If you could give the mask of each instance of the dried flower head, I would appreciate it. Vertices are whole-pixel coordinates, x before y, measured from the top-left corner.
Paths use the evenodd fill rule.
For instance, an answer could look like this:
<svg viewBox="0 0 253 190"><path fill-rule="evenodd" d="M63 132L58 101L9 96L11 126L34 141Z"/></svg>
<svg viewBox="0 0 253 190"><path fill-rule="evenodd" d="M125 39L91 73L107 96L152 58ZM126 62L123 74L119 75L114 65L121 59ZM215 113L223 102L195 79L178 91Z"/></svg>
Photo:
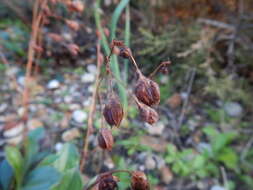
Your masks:
<svg viewBox="0 0 253 190"><path fill-rule="evenodd" d="M109 150L113 150L112 149L114 142L113 137L110 129L104 127L102 128L101 128L97 138L98 138L98 142L99 146L103 149Z"/></svg>
<svg viewBox="0 0 253 190"><path fill-rule="evenodd" d="M143 121L144 121L152 125L153 124L157 122L159 118L158 114L153 108L146 106L148 105L142 104L143 105L139 106L140 115Z"/></svg>
<svg viewBox="0 0 253 190"><path fill-rule="evenodd" d="M83 2L79 0L74 0L76 1L67 2L67 7L69 11L76 12L83 12L84 8L84 6Z"/></svg>
<svg viewBox="0 0 253 190"><path fill-rule="evenodd" d="M63 37L61 35L54 33L48 33L48 37L52 39L52 40L56 42L60 42L63 41Z"/></svg>
<svg viewBox="0 0 253 190"><path fill-rule="evenodd" d="M124 112L123 114L123 109L120 102L118 97L116 95L112 94L112 95L109 99L108 103L105 106L103 112L104 117L107 122L110 126L114 126L119 127L120 124L123 118Z"/></svg>
<svg viewBox="0 0 253 190"><path fill-rule="evenodd" d="M101 180L100 178L98 185L98 190L116 190L118 188L117 181L118 183L118 179L114 176L113 177L110 173L108 176L108 174L104 176L101 176Z"/></svg>
<svg viewBox="0 0 253 190"><path fill-rule="evenodd" d="M156 105L160 102L160 92L159 85L155 82L153 80L149 79L141 74L139 74L139 78L135 87L135 94L139 101L140 101L145 104L149 106Z"/></svg>
<svg viewBox="0 0 253 190"><path fill-rule="evenodd" d="M130 49L128 48L124 48L126 47L120 49L120 51L119 56L125 59L129 59L132 54Z"/></svg>
<svg viewBox="0 0 253 190"><path fill-rule="evenodd" d="M70 54L77 55L78 54L80 50L79 46L73 43L69 44L67 46L68 50L72 53Z"/></svg>
<svg viewBox="0 0 253 190"><path fill-rule="evenodd" d="M75 31L78 31L80 26L79 23L73 20L67 20L69 19L65 20L65 21L69 28L70 28Z"/></svg>
<svg viewBox="0 0 253 190"><path fill-rule="evenodd" d="M145 174L146 173L144 173L140 171L133 171L132 174L131 182L131 186L133 190L150 190L150 186L147 178Z"/></svg>

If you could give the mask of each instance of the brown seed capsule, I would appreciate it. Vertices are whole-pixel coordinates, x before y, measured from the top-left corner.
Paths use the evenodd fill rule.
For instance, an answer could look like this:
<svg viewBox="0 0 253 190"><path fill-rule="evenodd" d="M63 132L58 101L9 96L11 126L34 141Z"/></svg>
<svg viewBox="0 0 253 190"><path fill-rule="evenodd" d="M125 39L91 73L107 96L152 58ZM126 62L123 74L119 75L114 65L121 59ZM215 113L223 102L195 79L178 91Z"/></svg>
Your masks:
<svg viewBox="0 0 253 190"><path fill-rule="evenodd" d="M132 174L131 182L131 186L133 190L150 190L150 186L147 178L145 174L146 173L144 173L140 171L133 171Z"/></svg>
<svg viewBox="0 0 253 190"><path fill-rule="evenodd" d="M140 117L141 115L142 120L152 125L153 124L157 122L159 118L158 113L152 108L142 103L137 100L136 101L136 102L138 106L140 113Z"/></svg>
<svg viewBox="0 0 253 190"><path fill-rule="evenodd" d="M79 23L73 20L65 20L65 21L69 28L70 28L75 31L78 31L79 29Z"/></svg>
<svg viewBox="0 0 253 190"><path fill-rule="evenodd" d="M119 54L119 56L125 59L127 59L131 57L131 53L132 54L130 49L128 48L121 48Z"/></svg>
<svg viewBox="0 0 253 190"><path fill-rule="evenodd" d="M98 142L99 146L103 149L109 150L113 150L112 149L114 142L114 140L110 129L106 128L102 127L104 128L101 128L97 138L98 138Z"/></svg>
<svg viewBox="0 0 253 190"><path fill-rule="evenodd" d="M75 0L75 1L68 2L67 5L68 10L72 12L82 12L84 10L84 6L83 2L79 0Z"/></svg>
<svg viewBox="0 0 253 190"><path fill-rule="evenodd" d="M114 95L111 96L107 104L105 106L103 112L104 117L107 122L110 126L114 126L119 127L120 124L123 118L124 112L123 114L123 109L118 98Z"/></svg>
<svg viewBox="0 0 253 190"><path fill-rule="evenodd" d="M116 190L118 187L117 182L118 180L114 177L116 176L112 176L111 174L109 175L102 176L100 180L99 181L98 186L98 190Z"/></svg>
<svg viewBox="0 0 253 190"><path fill-rule="evenodd" d="M155 82L153 80L149 79L141 74L140 74L139 78L135 87L135 94L139 101L140 101L145 104L149 106L157 105L160 101L160 92L159 85Z"/></svg>

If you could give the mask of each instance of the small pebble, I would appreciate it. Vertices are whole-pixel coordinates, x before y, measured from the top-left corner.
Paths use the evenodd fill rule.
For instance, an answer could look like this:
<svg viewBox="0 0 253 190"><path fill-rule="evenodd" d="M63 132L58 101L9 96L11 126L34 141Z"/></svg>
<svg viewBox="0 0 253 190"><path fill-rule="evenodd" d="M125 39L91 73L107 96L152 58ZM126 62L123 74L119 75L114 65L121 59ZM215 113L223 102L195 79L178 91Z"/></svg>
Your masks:
<svg viewBox="0 0 253 190"><path fill-rule="evenodd" d="M87 113L81 110L77 110L73 112L72 115L73 120L78 123L83 123L87 118Z"/></svg>
<svg viewBox="0 0 253 190"><path fill-rule="evenodd" d="M229 116L233 117L237 117L241 116L242 112L243 112L243 108L242 107L239 103L235 102L227 102L224 107L225 111Z"/></svg>
<svg viewBox="0 0 253 190"><path fill-rule="evenodd" d="M82 75L81 80L81 81L85 83L86 81L86 83L91 82L93 82L95 79L95 75L91 73L86 73Z"/></svg>
<svg viewBox="0 0 253 190"><path fill-rule="evenodd" d="M47 88L50 89L56 89L60 87L60 82L57 80L56 79L49 81L49 83L47 84Z"/></svg>
<svg viewBox="0 0 253 190"><path fill-rule="evenodd" d="M88 72L95 74L96 74L97 70L97 69L96 65L92 64L89 64L87 67Z"/></svg>
<svg viewBox="0 0 253 190"><path fill-rule="evenodd" d="M21 134L24 128L24 124L22 123L21 123L16 126L8 130L4 131L3 136L8 138L17 136Z"/></svg>
<svg viewBox="0 0 253 190"><path fill-rule="evenodd" d="M145 167L150 170L152 170L156 168L156 162L152 155L150 155L146 158L145 163Z"/></svg>
<svg viewBox="0 0 253 190"><path fill-rule="evenodd" d="M25 76L19 76L17 80L18 84L22 86L24 86L25 82Z"/></svg>
<svg viewBox="0 0 253 190"><path fill-rule="evenodd" d="M163 122L158 122L152 125L148 124L149 123L145 123L145 125L148 129L148 133L151 135L162 135L162 134L164 130L165 126Z"/></svg>
<svg viewBox="0 0 253 190"><path fill-rule="evenodd" d="M62 149L63 145L64 144L59 142L55 144L55 150L58 152Z"/></svg>
<svg viewBox="0 0 253 190"><path fill-rule="evenodd" d="M227 190L223 187L218 185L213 185L215 186L212 186L210 190Z"/></svg>

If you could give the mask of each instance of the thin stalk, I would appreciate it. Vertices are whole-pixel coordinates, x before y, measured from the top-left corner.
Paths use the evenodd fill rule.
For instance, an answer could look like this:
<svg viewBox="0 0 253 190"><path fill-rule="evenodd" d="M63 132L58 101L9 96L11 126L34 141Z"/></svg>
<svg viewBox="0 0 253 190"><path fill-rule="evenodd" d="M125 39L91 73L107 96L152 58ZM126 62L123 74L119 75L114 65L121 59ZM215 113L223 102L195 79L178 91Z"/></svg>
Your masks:
<svg viewBox="0 0 253 190"><path fill-rule="evenodd" d="M126 7L125 13L126 17L125 26L124 41L124 43L126 46L130 48L130 34L131 36L130 29L130 10L129 3ZM128 60L124 60L124 82L127 83L128 79L128 66L129 62Z"/></svg>
<svg viewBox="0 0 253 190"><path fill-rule="evenodd" d="M97 45L97 71L95 83L95 89L92 95L92 100L89 111L88 119L88 123L86 135L84 140L84 144L82 156L80 163L80 172L82 173L83 170L85 165L85 160L87 159L88 153L88 148L89 142L88 142L90 134L92 133L93 127L93 117L95 112L96 104L96 99L100 82L100 77L102 62L100 58L101 50L100 40L98 40Z"/></svg>

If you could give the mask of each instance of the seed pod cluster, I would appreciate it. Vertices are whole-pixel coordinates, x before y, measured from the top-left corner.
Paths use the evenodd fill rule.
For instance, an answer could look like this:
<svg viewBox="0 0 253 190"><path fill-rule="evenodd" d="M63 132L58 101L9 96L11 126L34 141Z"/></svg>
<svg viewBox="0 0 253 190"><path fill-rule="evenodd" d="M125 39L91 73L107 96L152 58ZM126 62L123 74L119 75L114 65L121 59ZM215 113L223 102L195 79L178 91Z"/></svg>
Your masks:
<svg viewBox="0 0 253 190"><path fill-rule="evenodd" d="M150 190L150 186L146 175L144 175L146 174L140 171L134 171L132 172L131 183L131 188L134 190Z"/></svg>
<svg viewBox="0 0 253 190"><path fill-rule="evenodd" d="M109 99L108 103L105 106L103 112L104 117L107 122L111 127L114 126L119 127L120 124L123 118L124 112L123 114L123 109L119 100L117 96L113 94L112 95Z"/></svg>
<svg viewBox="0 0 253 190"><path fill-rule="evenodd" d="M114 142L114 141L111 130L107 128L103 127L104 128L101 128L97 138L98 138L98 144L100 147L101 148L107 150L112 150L112 149Z"/></svg>

